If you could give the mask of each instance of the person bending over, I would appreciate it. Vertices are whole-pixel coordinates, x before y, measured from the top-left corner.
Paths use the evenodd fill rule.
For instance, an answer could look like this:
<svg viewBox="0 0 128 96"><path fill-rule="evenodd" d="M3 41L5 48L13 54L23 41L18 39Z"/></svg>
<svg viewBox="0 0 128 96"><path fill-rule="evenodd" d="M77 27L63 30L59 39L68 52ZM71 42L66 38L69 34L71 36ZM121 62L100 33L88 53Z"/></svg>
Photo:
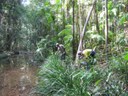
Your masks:
<svg viewBox="0 0 128 96"><path fill-rule="evenodd" d="M86 49L82 51L78 52L79 59L82 59L83 62L79 63L82 65L87 67L87 69L91 67L89 66L92 65L96 62L94 60L96 52L95 53L95 48L93 49Z"/></svg>
<svg viewBox="0 0 128 96"><path fill-rule="evenodd" d="M58 55L60 55L61 60L65 60L66 55L66 51L64 45L57 43L56 42L56 47Z"/></svg>

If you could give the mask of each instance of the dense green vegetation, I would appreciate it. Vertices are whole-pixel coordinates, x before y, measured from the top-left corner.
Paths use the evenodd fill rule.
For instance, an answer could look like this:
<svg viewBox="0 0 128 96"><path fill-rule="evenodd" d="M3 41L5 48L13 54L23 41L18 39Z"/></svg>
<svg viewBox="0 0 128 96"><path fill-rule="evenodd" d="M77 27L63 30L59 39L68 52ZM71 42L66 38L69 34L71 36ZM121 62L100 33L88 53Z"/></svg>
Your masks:
<svg viewBox="0 0 128 96"><path fill-rule="evenodd" d="M27 0L29 4L25 3L25 1L19 0L4 0L0 2L0 59L3 58L3 52L21 51L31 51L36 53L35 60L43 62L38 75L39 79L39 82L37 86L37 92L44 96L109 96L127 96L128 92L128 29L128 0L65 0ZM94 48L96 45L96 64L94 65L88 70L78 67L80 65L77 55L78 51L88 48ZM65 46L67 55L66 60L62 61L60 59L55 53L55 45L57 42L62 44Z"/></svg>
<svg viewBox="0 0 128 96"><path fill-rule="evenodd" d="M58 57L53 55L54 56L50 56L46 61L44 66L43 64L39 73L39 79L38 92L46 96L109 96L107 95L114 96L127 96L126 90L124 90L124 85L126 84L127 80L127 71L126 67L128 66L126 62L123 62L120 60L113 59L116 61L112 62L112 61L108 63L110 64L109 67L111 68L107 68L107 66L101 66L97 65L89 70L87 72L85 69L81 68L76 69L73 65L67 64L59 60Z"/></svg>

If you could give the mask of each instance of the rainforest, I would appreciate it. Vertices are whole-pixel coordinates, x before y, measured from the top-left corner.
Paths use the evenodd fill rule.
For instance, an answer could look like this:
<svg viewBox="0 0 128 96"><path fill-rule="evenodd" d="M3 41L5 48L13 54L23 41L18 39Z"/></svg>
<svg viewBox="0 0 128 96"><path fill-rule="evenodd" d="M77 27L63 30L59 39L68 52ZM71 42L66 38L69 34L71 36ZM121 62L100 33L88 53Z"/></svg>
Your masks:
<svg viewBox="0 0 128 96"><path fill-rule="evenodd" d="M0 0L0 96L128 96L128 0Z"/></svg>

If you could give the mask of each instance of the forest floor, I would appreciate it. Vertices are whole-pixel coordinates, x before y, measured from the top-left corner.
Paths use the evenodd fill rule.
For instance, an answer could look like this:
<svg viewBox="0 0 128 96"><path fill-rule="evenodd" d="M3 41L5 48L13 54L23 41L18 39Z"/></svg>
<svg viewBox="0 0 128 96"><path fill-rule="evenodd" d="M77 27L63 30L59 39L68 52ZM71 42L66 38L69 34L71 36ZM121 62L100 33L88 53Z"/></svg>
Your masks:
<svg viewBox="0 0 128 96"><path fill-rule="evenodd" d="M34 88L35 90L35 86L37 83L37 79L36 75L38 67L36 66L29 65L29 62L28 61L32 59L31 56L25 56L21 55L23 56L16 56L12 58L7 59L2 62L0 62L0 74L1 72L0 77L0 94L1 94L0 96L36 96L38 95L33 92L35 92Z"/></svg>

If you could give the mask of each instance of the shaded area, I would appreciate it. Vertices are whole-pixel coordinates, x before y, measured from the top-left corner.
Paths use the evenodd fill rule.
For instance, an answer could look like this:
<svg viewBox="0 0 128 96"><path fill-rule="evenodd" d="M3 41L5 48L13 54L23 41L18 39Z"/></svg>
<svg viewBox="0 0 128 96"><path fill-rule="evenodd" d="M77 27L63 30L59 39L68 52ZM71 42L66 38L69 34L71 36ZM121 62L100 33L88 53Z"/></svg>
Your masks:
<svg viewBox="0 0 128 96"><path fill-rule="evenodd" d="M1 96L38 96L33 92L35 91L34 88L37 83L37 79L36 75L38 66L37 66L36 62L33 61L33 54L27 54L23 55L25 54L20 55L22 54L18 55L2 60L0 60L0 74L1 72L0 77L0 92Z"/></svg>

